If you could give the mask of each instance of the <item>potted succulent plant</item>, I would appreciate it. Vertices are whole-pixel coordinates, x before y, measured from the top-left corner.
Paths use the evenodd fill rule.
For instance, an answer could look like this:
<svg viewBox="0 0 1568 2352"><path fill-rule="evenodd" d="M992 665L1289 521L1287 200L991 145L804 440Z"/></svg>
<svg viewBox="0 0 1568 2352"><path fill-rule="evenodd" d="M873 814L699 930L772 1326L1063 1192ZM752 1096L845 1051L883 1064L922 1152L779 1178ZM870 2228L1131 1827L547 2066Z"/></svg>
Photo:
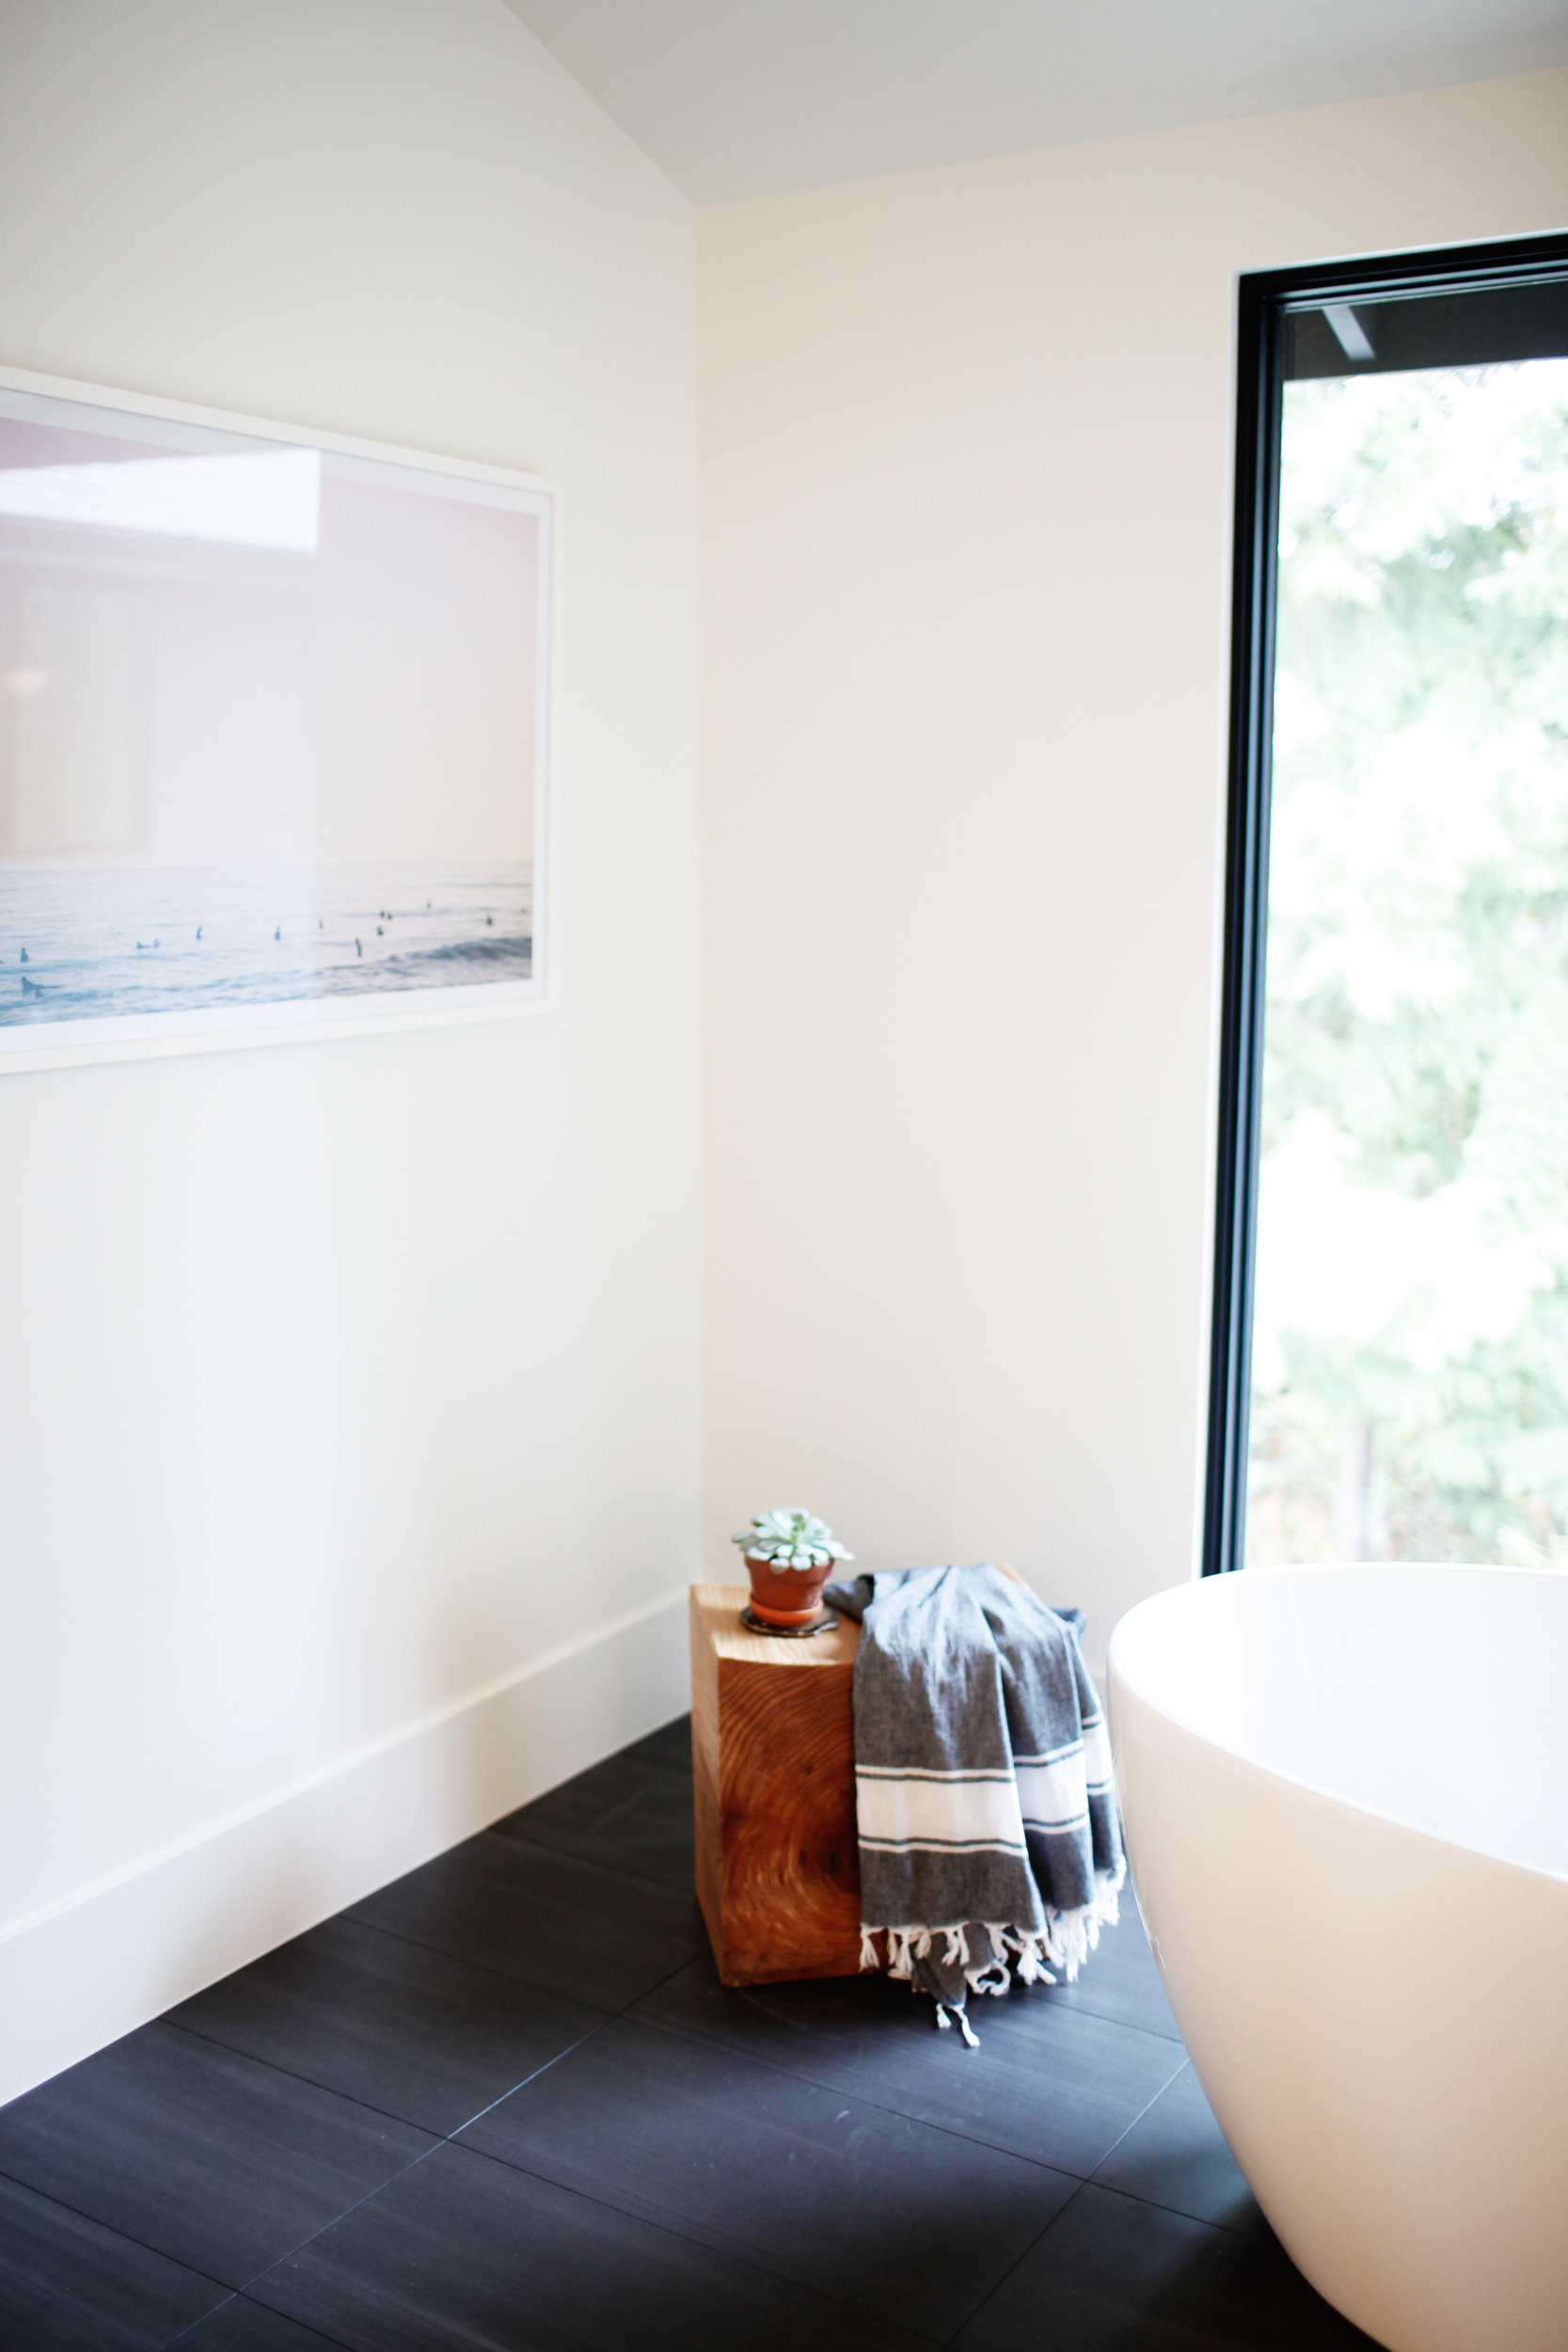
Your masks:
<svg viewBox="0 0 1568 2352"><path fill-rule="evenodd" d="M806 1511L780 1508L759 1514L731 1539L742 1548L751 1581L752 1615L765 1626L787 1631L812 1628L822 1616L821 1591L836 1562L850 1562L854 1556L834 1540L826 1523Z"/></svg>

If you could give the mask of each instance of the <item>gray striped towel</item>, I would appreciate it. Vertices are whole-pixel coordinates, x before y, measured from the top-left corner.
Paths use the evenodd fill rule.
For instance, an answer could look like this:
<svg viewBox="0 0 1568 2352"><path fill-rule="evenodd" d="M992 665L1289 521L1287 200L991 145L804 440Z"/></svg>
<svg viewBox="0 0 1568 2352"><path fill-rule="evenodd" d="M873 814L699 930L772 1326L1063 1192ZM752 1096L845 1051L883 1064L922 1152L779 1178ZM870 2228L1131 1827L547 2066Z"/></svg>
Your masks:
<svg viewBox="0 0 1568 2352"><path fill-rule="evenodd" d="M886 1933L888 1972L932 1995L940 2026L955 2020L971 2047L975 2040L964 2011L969 1992L1005 1994L1013 1968L1022 1982L1071 1980L1117 1911L1125 1867L1106 1724L1081 1649L1082 1611L1056 1611L990 1564L866 1575L829 1586L825 1598L863 1623L852 1684L863 1968L880 1965L873 1936Z"/></svg>

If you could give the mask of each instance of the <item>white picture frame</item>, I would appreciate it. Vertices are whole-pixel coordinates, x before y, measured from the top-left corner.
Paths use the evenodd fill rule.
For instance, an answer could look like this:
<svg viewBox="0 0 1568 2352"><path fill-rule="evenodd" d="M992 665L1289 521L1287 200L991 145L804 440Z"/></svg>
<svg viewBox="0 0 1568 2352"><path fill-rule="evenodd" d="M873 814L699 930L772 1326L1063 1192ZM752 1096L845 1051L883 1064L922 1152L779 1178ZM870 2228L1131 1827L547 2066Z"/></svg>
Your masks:
<svg viewBox="0 0 1568 2352"><path fill-rule="evenodd" d="M558 485L529 473L0 366L0 1073L484 1021L535 1012L546 1004L561 522Z"/></svg>

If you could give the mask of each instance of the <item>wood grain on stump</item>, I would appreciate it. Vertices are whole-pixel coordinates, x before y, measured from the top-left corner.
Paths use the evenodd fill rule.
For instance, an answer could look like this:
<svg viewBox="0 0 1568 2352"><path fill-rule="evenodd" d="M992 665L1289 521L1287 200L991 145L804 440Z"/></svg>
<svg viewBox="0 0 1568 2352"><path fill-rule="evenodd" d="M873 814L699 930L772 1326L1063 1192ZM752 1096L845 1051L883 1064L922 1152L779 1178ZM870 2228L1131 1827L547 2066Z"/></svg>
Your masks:
<svg viewBox="0 0 1568 2352"><path fill-rule="evenodd" d="M860 1627L849 1621L809 1640L780 1640L752 1633L739 1623L746 1589L697 1584L691 1589L692 1721L698 1891L721 1979L731 1985L857 1973L860 1954L860 1896L856 1829L851 1684Z"/></svg>

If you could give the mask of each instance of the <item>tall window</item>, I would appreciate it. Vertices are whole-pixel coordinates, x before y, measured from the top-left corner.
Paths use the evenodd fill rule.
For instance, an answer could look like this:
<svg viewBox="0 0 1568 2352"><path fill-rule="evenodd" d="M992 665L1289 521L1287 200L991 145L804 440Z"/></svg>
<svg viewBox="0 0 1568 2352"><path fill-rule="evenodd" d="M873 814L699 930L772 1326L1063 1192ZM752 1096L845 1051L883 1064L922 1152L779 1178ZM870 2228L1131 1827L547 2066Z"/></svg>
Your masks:
<svg viewBox="0 0 1568 2352"><path fill-rule="evenodd" d="M1553 241L1243 280L1232 770L1207 1568L1287 1560L1409 1558L1568 1564L1568 243Z"/></svg>

